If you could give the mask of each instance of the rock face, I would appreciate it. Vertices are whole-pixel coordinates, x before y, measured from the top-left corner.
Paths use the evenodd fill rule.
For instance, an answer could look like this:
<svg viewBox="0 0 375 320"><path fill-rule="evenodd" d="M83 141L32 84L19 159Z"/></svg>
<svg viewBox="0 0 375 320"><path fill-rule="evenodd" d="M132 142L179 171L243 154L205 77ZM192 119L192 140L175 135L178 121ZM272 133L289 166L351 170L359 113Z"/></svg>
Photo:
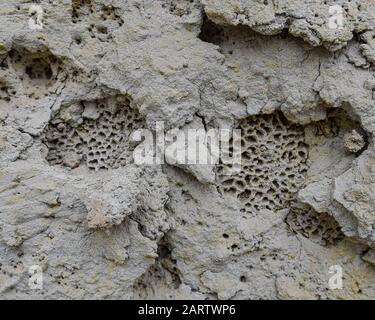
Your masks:
<svg viewBox="0 0 375 320"><path fill-rule="evenodd" d="M0 218L0 299L153 299L375 299L375 151L373 141L375 130L375 3L371 0L275 0L271 1L249 0L97 0L31 1L11 0L0 5ZM214 163L200 165L176 161L176 153L165 153L166 163L138 164L133 153L148 141L136 139L133 132L147 129L155 136L162 120L163 131L199 129L205 139L210 130L241 129L241 169L230 175L222 174L229 167L213 152ZM343 285L340 289L329 287L333 269L342 271ZM199 144L203 149L211 146L207 139ZM186 142L178 144L177 150L183 150Z"/></svg>

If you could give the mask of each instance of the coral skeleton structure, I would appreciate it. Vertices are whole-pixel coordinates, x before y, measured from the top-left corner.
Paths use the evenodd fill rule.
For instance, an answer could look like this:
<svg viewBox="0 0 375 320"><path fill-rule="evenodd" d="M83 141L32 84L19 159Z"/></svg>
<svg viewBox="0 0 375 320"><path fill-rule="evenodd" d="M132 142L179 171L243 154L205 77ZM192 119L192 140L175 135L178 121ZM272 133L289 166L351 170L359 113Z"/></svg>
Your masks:
<svg viewBox="0 0 375 320"><path fill-rule="evenodd" d="M375 0L265 0L96 0L34 1L11 0L0 3L0 300L41 299L121 299L280 300L297 299L375 299L375 152L373 139L375 132ZM218 153L211 133L228 132L229 147L225 155ZM176 161L182 154L195 157L199 153L214 161L203 163ZM142 150L144 158L158 156L167 161L137 162L137 150ZM178 141L178 133L199 132L201 138ZM167 137L159 149L159 136ZM225 161L226 155L238 162ZM148 133L139 139L138 131ZM238 130L241 139L234 139Z"/></svg>

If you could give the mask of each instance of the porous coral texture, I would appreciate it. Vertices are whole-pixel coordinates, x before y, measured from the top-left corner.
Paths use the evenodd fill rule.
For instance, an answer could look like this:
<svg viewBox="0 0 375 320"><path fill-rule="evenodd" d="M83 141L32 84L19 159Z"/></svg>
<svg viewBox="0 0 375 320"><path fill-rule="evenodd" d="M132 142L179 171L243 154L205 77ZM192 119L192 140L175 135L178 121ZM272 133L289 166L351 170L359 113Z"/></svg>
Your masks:
<svg viewBox="0 0 375 320"><path fill-rule="evenodd" d="M40 0L36 1L8 0L0 3L0 299L269 299L375 299L375 293L375 153L373 139L375 132L375 31L375 0L110 0ZM170 147L183 151L186 141L176 143L175 137L166 134L165 144L169 152L159 146L149 149L164 133L198 130L203 138L196 144L215 161L208 164L181 163ZM241 130L241 167L231 164L215 151L209 132L219 132ZM343 270L341 290L330 287L331 270ZM139 149L147 156L158 155L161 161L145 164L137 162ZM35 272L43 274L43 285L35 288ZM232 144L228 154L234 156L237 151Z"/></svg>

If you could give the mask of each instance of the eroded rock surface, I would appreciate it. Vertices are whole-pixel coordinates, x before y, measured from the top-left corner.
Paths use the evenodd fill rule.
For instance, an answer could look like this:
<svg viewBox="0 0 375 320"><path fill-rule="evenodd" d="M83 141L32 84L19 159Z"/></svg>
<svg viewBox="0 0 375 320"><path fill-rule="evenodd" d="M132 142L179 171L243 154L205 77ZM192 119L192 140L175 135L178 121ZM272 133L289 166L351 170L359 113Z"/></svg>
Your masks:
<svg viewBox="0 0 375 320"><path fill-rule="evenodd" d="M153 299L356 299L375 298L375 230L375 153L373 141L375 130L375 43L374 39L375 5L372 0L267 0L128 0L75 0L30 2L11 0L0 4L0 216L0 299L35 298L64 299ZM134 149L144 142L132 139L131 131L143 129L155 130L162 120L166 129L196 129L202 131L236 128L243 130L241 171L232 176L223 176L220 158L208 165L168 164L138 165L134 160ZM340 266L344 272L343 289L330 290L329 283L331 266ZM43 288L33 288L29 280L36 265L43 274ZM31 5L37 5L45 12L38 22L41 28L31 28L30 19L37 19L30 12ZM342 14L342 25L329 26L334 12ZM165 154L166 159L175 160L173 154Z"/></svg>

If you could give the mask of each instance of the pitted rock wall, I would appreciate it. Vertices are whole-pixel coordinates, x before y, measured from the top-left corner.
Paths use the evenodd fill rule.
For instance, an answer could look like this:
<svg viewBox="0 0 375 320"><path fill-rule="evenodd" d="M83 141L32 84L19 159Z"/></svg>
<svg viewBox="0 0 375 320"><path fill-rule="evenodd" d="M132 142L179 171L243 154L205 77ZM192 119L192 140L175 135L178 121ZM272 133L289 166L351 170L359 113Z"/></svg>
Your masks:
<svg viewBox="0 0 375 320"><path fill-rule="evenodd" d="M372 0L311 1L291 0L193 0L81 0L0 1L0 199L0 299L135 299L165 298L170 299L375 299L374 165L375 99L374 47L375 6ZM220 160L209 166L157 164L150 166L137 165L131 157L136 144L126 132L136 129L156 130L158 121L163 121L166 129L217 129L240 128L245 132L243 136L244 164L238 176L222 177ZM342 290L329 290L330 266L342 266L344 277ZM341 6L344 20L341 29L328 28L331 5ZM37 265L43 273L43 289L32 290L29 283L30 267ZM42 28L30 29L29 21L36 16L29 12L32 4L43 8Z"/></svg>

